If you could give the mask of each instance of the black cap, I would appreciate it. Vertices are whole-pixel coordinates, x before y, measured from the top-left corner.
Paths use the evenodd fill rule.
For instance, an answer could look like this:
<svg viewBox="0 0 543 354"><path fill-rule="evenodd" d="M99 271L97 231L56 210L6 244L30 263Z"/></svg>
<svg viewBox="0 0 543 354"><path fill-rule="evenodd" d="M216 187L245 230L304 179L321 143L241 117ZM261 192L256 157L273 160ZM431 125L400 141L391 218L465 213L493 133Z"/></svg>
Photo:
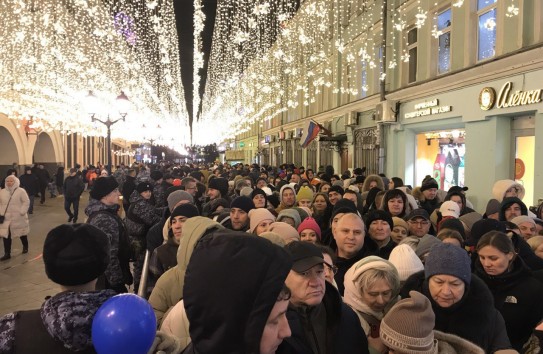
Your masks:
<svg viewBox="0 0 543 354"><path fill-rule="evenodd" d="M428 212L425 209L419 208L411 211L404 219L404 220L408 221L418 217L421 217L429 221L430 219Z"/></svg>
<svg viewBox="0 0 543 354"><path fill-rule="evenodd" d="M147 182L142 182L138 184L136 190L137 188L137 192L140 193L147 191L153 191L153 188L151 184Z"/></svg>
<svg viewBox="0 0 543 354"><path fill-rule="evenodd" d="M293 263L292 270L298 273L302 273L319 264L325 264L324 259L321 250L315 245L311 243L307 242L300 241L292 242L285 246L285 249L290 256Z"/></svg>

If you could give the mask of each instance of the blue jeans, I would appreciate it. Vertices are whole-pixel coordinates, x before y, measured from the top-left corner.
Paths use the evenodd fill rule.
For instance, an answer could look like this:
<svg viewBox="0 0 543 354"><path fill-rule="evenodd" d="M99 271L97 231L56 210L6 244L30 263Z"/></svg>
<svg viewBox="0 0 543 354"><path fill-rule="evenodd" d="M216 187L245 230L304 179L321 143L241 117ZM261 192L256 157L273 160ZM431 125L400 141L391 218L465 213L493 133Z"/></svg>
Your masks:
<svg viewBox="0 0 543 354"><path fill-rule="evenodd" d="M73 218L74 222L76 221L78 217L79 205L79 197L72 198L68 198L66 197L64 201L64 208L67 214L70 218ZM73 204L73 211L72 213L71 207Z"/></svg>

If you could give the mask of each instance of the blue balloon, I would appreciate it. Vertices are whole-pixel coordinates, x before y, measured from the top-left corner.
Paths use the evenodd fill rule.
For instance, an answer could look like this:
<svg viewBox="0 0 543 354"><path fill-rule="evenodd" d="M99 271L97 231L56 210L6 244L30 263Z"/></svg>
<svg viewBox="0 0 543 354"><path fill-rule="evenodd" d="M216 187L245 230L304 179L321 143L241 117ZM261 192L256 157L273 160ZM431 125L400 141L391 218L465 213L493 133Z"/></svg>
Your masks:
<svg viewBox="0 0 543 354"><path fill-rule="evenodd" d="M155 337L157 324L155 315L151 306L147 301L133 294L122 294L113 297L108 300L98 309L93 320L92 327L92 339L94 347L98 354L120 354L124 353L135 354L146 354L151 347Z"/></svg>

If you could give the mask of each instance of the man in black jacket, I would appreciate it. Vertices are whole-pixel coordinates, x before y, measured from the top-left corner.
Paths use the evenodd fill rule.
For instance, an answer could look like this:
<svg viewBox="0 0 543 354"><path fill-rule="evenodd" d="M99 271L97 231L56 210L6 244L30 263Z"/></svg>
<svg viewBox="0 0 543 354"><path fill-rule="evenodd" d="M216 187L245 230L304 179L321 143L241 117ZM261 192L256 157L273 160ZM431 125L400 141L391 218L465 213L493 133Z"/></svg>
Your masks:
<svg viewBox="0 0 543 354"><path fill-rule="evenodd" d="M33 214L33 209L35 196L39 193L39 181L37 177L32 173L32 169L28 166L25 167L25 172L20 178L20 187L24 189L27 193L30 201L28 212L28 214Z"/></svg>
<svg viewBox="0 0 543 354"><path fill-rule="evenodd" d="M359 319L351 308L344 304L338 292L333 285L325 281L324 272L324 260L321 249L308 242L295 241L285 246L286 251L290 254L293 265L285 282L291 293L287 316L292 333L291 337L284 340L277 350L277 354L323 354L327 353L342 354L369 353L367 339L361 327Z"/></svg>
<svg viewBox="0 0 543 354"><path fill-rule="evenodd" d="M65 179L63 187L63 191L65 199L64 208L69 217L68 222L76 223L77 221L79 209L79 203L80 197L84 190L84 184L81 178L77 177L77 170L71 167L69 176ZM73 204L73 212L70 210Z"/></svg>
<svg viewBox="0 0 543 354"><path fill-rule="evenodd" d="M35 174L39 181L40 203L40 204L44 204L45 200L45 193L47 186L50 181L51 178L49 172L45 169L43 164L39 164L38 163L36 171L35 169Z"/></svg>

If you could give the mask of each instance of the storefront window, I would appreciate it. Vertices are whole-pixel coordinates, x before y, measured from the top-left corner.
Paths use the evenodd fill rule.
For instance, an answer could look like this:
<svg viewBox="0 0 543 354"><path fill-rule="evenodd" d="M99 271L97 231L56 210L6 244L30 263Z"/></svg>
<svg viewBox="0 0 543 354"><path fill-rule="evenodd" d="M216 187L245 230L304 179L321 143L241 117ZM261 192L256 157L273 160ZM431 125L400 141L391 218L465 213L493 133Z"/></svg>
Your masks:
<svg viewBox="0 0 543 354"><path fill-rule="evenodd" d="M416 186L420 184L426 175L430 175L437 180L439 188L446 191L453 186L464 186L464 169L465 145L464 141L465 131L461 130L452 130L450 131L426 132L417 135L417 141L416 178Z"/></svg>

